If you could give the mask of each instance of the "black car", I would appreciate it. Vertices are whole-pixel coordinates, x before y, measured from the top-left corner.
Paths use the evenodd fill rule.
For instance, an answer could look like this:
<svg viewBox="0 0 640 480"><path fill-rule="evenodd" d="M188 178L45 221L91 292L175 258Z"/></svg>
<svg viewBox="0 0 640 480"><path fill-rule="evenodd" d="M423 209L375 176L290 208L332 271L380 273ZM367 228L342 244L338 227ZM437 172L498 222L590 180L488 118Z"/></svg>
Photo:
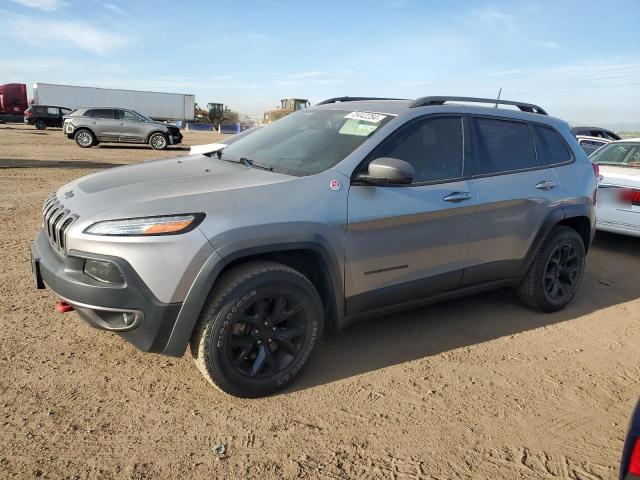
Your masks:
<svg viewBox="0 0 640 480"><path fill-rule="evenodd" d="M609 130L604 128L598 127L584 127L578 126L571 129L572 133L576 136L586 136L603 138L612 141L621 139L621 137Z"/></svg>
<svg viewBox="0 0 640 480"><path fill-rule="evenodd" d="M640 480L640 400L636 405L630 423L622 454L620 474L620 480Z"/></svg>
<svg viewBox="0 0 640 480"><path fill-rule="evenodd" d="M62 127L63 121L63 116L69 114L72 110L64 107L40 105L30 105L24 113L24 121L26 124L33 125L39 130L43 130L49 127Z"/></svg>

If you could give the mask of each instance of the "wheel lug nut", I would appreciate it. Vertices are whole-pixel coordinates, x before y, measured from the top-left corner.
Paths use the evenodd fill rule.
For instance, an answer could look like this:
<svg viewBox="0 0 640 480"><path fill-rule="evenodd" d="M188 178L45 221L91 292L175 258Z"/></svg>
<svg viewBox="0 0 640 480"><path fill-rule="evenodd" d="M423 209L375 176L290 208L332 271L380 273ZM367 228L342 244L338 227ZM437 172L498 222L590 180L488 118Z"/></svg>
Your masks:
<svg viewBox="0 0 640 480"><path fill-rule="evenodd" d="M268 326L268 322L265 321L264 324L266 326Z"/></svg>
<svg viewBox="0 0 640 480"><path fill-rule="evenodd" d="M274 327L276 326L272 327L272 331L276 331L276 327Z"/></svg>
<svg viewBox="0 0 640 480"><path fill-rule="evenodd" d="M263 342L260 340L258 340L257 343L259 345Z"/></svg>

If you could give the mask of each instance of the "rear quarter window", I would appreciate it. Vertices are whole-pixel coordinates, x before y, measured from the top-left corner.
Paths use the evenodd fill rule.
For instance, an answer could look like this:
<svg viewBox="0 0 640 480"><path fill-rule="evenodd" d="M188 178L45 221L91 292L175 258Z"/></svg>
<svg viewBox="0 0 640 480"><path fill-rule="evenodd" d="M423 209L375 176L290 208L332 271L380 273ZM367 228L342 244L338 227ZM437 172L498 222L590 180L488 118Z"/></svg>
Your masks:
<svg viewBox="0 0 640 480"><path fill-rule="evenodd" d="M572 155L569 149L559 134L553 128L539 125L533 125L533 129L535 133L537 143L538 151L546 165L554 165L564 163L569 161L572 159Z"/></svg>
<svg viewBox="0 0 640 480"><path fill-rule="evenodd" d="M112 109L90 109L85 112L83 116L98 118L109 119L114 119L114 110Z"/></svg>
<svg viewBox="0 0 640 480"><path fill-rule="evenodd" d="M526 123L500 119L480 118L472 118L473 171L473 175L485 175L497 173L502 173L537 167L538 163L531 131Z"/></svg>

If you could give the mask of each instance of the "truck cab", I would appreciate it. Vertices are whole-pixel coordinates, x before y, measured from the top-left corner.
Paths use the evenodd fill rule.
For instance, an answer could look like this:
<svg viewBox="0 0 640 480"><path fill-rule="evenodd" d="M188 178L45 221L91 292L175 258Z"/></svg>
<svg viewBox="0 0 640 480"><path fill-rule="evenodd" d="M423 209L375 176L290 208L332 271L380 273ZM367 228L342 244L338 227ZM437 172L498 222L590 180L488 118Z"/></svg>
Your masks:
<svg viewBox="0 0 640 480"><path fill-rule="evenodd" d="M0 122L23 122L24 117L24 113L28 106L25 84L12 83L8 84L0 85Z"/></svg>

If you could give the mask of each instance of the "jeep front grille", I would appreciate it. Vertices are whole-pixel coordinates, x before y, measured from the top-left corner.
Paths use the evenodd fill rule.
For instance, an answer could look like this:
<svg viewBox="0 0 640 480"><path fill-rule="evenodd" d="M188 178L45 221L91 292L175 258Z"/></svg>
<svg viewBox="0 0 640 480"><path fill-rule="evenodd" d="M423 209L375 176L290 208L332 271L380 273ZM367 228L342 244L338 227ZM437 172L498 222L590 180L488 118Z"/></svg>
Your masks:
<svg viewBox="0 0 640 480"><path fill-rule="evenodd" d="M61 252L65 252L65 247L66 233L70 227L77 218L77 215L73 214L58 201L55 194L48 198L43 207L43 228L48 239L53 248Z"/></svg>

